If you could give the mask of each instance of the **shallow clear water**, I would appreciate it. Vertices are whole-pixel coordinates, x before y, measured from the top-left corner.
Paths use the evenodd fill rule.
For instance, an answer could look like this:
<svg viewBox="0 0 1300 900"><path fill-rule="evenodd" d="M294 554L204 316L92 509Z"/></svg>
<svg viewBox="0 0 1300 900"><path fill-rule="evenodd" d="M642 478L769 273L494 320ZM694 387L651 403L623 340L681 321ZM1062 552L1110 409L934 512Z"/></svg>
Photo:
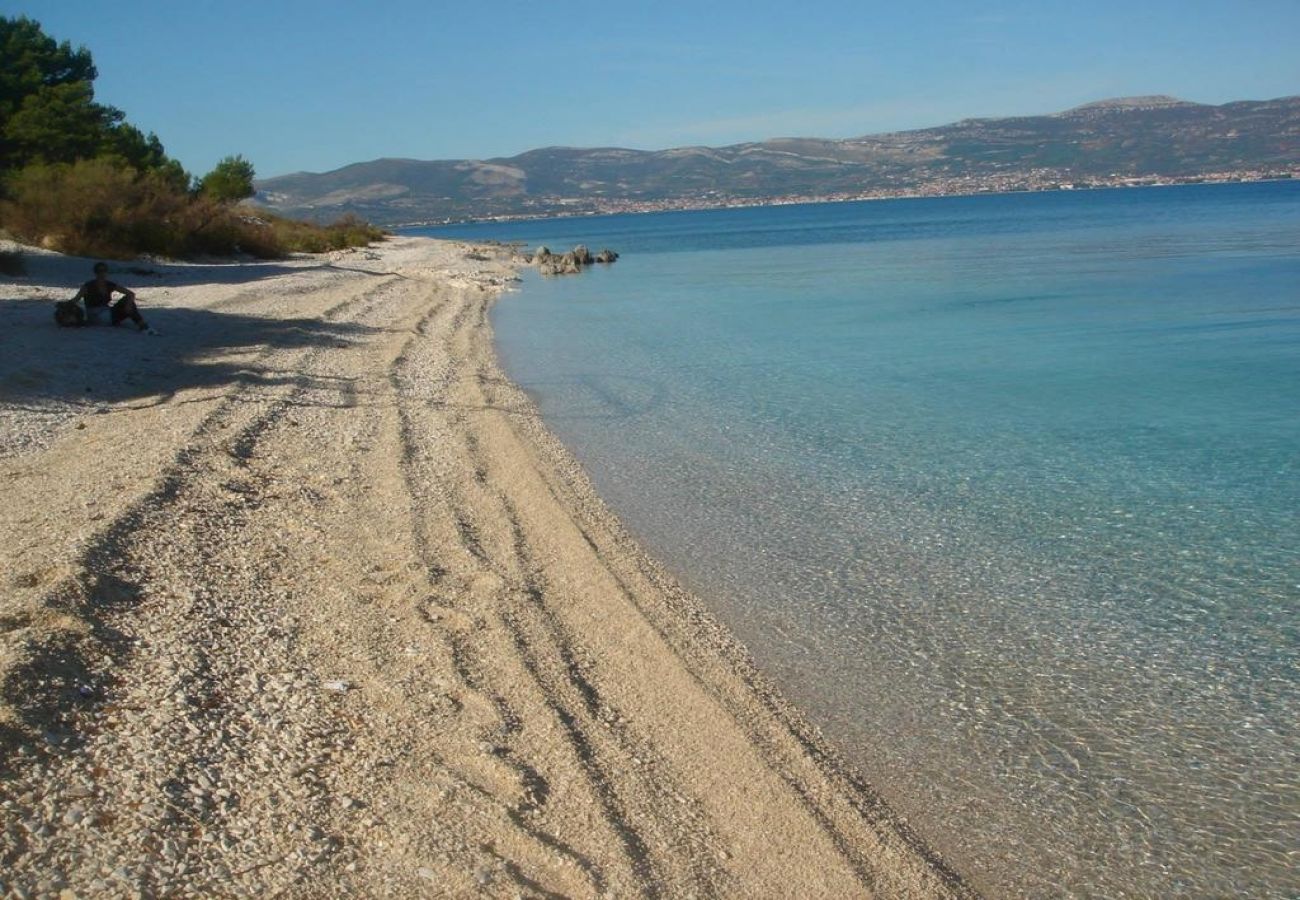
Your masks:
<svg viewBox="0 0 1300 900"><path fill-rule="evenodd" d="M615 247L624 259L574 278L528 279L522 292L500 301L493 316L503 360L629 527L730 625L764 667L936 847L990 894L1150 896L1300 895L1300 738L1300 183L893 201L436 228L431 234Z"/></svg>

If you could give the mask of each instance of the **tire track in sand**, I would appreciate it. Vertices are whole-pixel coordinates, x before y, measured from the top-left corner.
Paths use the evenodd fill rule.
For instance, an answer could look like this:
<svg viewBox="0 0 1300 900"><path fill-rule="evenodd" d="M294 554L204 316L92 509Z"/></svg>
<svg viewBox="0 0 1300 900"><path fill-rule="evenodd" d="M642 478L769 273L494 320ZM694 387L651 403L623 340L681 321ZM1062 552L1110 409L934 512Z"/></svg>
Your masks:
<svg viewBox="0 0 1300 900"><path fill-rule="evenodd" d="M437 341L442 345L438 358L457 361L456 367L438 373L436 387L422 402L444 413L450 434L463 436L463 461L458 464L472 473L471 479L453 478L441 487L454 518L461 545L479 568L501 582L488 602L528 678L566 737L566 750L583 772L608 824L621 843L638 894L657 896L693 891L716 894L725 880L707 836L710 831L702 813L672 783L668 765L658 761L650 743L631 740L624 716L598 696L593 685L584 677L573 638L548 611L549 597L536 568L528 557L527 539L505 493L486 487L486 467L468 420L476 411L449 400L448 390L468 378L464 353L450 345L482 327L487 303L473 297L454 315ZM486 550L478 537L479 532L508 534L506 545ZM683 867L662 864L666 854L688 862L686 879L665 874ZM447 577L441 564L433 574L435 583ZM461 659L469 657L463 641L458 641ZM481 674L471 675L475 687L482 689ZM492 692L493 704L505 703L498 692ZM474 521L490 519L480 529Z"/></svg>
<svg viewBox="0 0 1300 900"><path fill-rule="evenodd" d="M429 593L416 604L417 611L445 646L461 688L492 715L479 726L480 736L493 742L487 752L515 775L522 800L513 804L490 789L466 779L478 792L506 803L511 820L543 846L571 860L584 873L593 892L603 895L608 883L602 867L568 843L532 823L529 818L546 808L551 790L548 780L509 746L523 728L523 720L502 691L495 689L483 661L483 650L475 648L472 635L480 625L454 601L455 596L472 592L473 574L454 577L447 564L437 559L427 532L430 523L440 518L428 500L432 489L443 491L444 516L451 519L462 551L472 560L471 566L499 582L509 576L487 553L465 504L449 500L455 488L450 480L441 483L420 471L415 462L422 456L416 410L438 410L444 406L447 388L456 380L452 369L421 373L418 377L407 371L412 365L412 355L421 341L425 352L445 342L445 335L463 327L472 306L461 302L448 323L439 322L446 310L444 306L431 311L422 319L390 368L389 380L399 415L402 471L410 509L410 529ZM445 350L435 358L449 363L451 356Z"/></svg>

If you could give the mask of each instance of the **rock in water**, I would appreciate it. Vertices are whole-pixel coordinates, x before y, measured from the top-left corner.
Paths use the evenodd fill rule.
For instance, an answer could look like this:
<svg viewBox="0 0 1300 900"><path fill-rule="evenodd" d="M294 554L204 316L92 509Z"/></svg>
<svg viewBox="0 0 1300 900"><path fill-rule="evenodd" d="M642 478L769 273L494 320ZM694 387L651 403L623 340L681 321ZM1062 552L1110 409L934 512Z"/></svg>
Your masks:
<svg viewBox="0 0 1300 900"><path fill-rule="evenodd" d="M611 250L603 249L594 258L587 245L578 245L572 250L562 255L554 254L544 246L538 248L531 257L531 261L542 275L578 274L582 268L595 262L611 263L617 259L619 254Z"/></svg>

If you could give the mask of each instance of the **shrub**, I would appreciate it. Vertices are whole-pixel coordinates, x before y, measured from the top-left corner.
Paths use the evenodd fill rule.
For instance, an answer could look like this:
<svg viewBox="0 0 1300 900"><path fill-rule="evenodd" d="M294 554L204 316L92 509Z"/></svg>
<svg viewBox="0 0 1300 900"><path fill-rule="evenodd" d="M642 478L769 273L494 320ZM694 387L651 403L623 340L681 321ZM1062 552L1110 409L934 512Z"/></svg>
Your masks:
<svg viewBox="0 0 1300 900"><path fill-rule="evenodd" d="M353 215L347 215L326 226L261 213L275 233L281 246L288 252L320 253L354 247L366 246L385 237L387 233Z"/></svg>
<svg viewBox="0 0 1300 900"><path fill-rule="evenodd" d="M0 205L0 218L17 239L69 253L112 258L130 258L143 253L179 258L201 255L227 256L247 254L262 258L278 258L293 252L321 252L368 244L383 237L383 232L352 216L326 227L300 222L178 190L176 180L162 169L142 173L118 158L100 158L69 163L31 165L9 177L6 184L9 199Z"/></svg>
<svg viewBox="0 0 1300 900"><path fill-rule="evenodd" d="M9 230L22 239L67 252L109 256L128 254L143 240L153 252L168 252L157 244L165 238L165 231L150 226L167 220L177 206L174 193L122 163L108 159L92 159L73 163L33 164L12 175L7 182L8 199L3 208L3 218Z"/></svg>

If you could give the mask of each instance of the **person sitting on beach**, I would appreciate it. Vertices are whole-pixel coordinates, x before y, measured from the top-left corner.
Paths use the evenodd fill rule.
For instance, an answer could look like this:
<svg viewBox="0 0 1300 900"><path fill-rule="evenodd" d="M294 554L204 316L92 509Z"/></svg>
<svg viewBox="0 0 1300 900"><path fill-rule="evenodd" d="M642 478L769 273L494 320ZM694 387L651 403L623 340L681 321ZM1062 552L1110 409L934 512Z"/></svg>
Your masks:
<svg viewBox="0 0 1300 900"><path fill-rule="evenodd" d="M134 292L107 279L108 267L105 262L97 262L93 269L95 277L82 285L72 302L84 301L86 316L86 324L109 324L116 326L129 317L134 323L140 332L157 333L147 325L136 304ZM124 295L116 302L111 301L115 292Z"/></svg>

